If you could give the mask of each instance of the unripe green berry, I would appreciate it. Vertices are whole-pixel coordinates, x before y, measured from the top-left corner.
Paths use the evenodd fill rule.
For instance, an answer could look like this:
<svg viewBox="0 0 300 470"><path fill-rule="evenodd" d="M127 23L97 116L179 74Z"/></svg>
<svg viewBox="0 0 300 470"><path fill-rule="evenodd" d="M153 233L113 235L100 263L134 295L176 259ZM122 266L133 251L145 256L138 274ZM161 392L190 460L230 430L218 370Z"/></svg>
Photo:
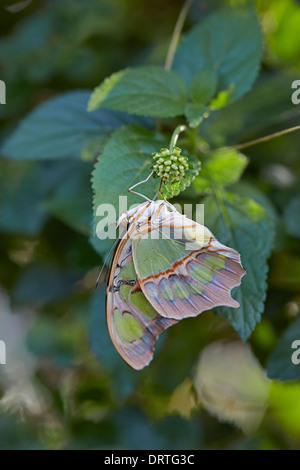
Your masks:
<svg viewBox="0 0 300 470"><path fill-rule="evenodd" d="M158 152L152 154L154 159L155 163L152 167L154 173L153 176L157 178L161 178L165 183L170 182L171 184L175 182L179 182L185 175L186 170L193 168L192 164L188 163L188 158L181 155L181 149L178 147L174 147L171 151L167 148L163 148Z"/></svg>

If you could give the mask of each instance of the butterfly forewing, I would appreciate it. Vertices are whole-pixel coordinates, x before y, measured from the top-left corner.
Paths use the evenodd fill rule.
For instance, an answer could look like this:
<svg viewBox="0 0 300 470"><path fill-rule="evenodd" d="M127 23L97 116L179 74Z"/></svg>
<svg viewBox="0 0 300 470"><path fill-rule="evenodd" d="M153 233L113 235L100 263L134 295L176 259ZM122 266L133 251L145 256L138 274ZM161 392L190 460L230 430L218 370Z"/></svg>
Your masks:
<svg viewBox="0 0 300 470"><path fill-rule="evenodd" d="M136 275L132 254L132 240L126 233L120 241L115 251L107 286L106 299L106 313L109 332L113 343L120 354L129 365L136 369L140 369L146 366L151 360L153 356L155 343L157 338L161 332L177 321L175 320L162 317L149 302L142 291Z"/></svg>
<svg viewBox="0 0 300 470"><path fill-rule="evenodd" d="M133 257L139 283L144 294L155 309L164 317L179 320L186 317L195 316L203 311L222 305L233 307L240 306L230 295L231 289L241 283L241 279L245 272L240 262L240 257L238 252L218 242L208 229L182 216L178 212L171 215L165 214L158 225L153 221L153 229L149 231L140 226L138 231L138 235L133 238Z"/></svg>

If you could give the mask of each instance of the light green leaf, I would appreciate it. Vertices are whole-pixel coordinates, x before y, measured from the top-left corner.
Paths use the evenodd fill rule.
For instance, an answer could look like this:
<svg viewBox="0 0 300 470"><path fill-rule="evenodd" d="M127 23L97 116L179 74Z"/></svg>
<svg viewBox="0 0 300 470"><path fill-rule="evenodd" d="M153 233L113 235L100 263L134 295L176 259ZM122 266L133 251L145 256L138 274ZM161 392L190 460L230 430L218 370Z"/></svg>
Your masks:
<svg viewBox="0 0 300 470"><path fill-rule="evenodd" d="M299 440L300 432L300 403L299 399L300 393L300 382L290 383L281 383L277 381L272 382L270 397L270 410L272 410L272 416L274 421L283 434L290 436L290 439L294 438L295 442Z"/></svg>
<svg viewBox="0 0 300 470"><path fill-rule="evenodd" d="M68 158L79 159L84 149L89 142L97 137L99 143L103 145L107 137L116 128L127 123L147 124L146 120L141 122L141 118L136 118L123 113L106 110L99 110L93 113L87 113L86 108L90 91L77 90L59 95L40 105L22 120L19 126L5 142L1 150L5 156L15 159L39 159L37 160Z"/></svg>
<svg viewBox="0 0 300 470"><path fill-rule="evenodd" d="M270 356L267 362L267 373L270 378L282 380L283 381L300 379L300 351L297 355L297 349L300 350L300 318L298 318L284 333L280 339L276 348ZM295 359L299 360L299 364L294 364L292 360L292 356L295 352ZM299 344L297 348L292 348L293 343L298 340Z"/></svg>
<svg viewBox="0 0 300 470"><path fill-rule="evenodd" d="M267 261L273 244L274 230L273 221L263 207L251 199L241 198L217 190L214 197L210 196L205 199L205 224L221 242L239 251L241 255L241 262L248 273L243 277L241 285L233 290L233 296L240 304L239 308L220 307L215 309L216 313L228 319L244 340L249 337L257 322L259 322L264 308L264 302L266 295L266 279L268 268Z"/></svg>
<svg viewBox="0 0 300 470"><path fill-rule="evenodd" d="M99 86L94 91L91 96L88 107L89 110L94 110L100 107L118 110L138 115L154 117L171 117L183 114L185 105L187 100L187 88L184 81L180 75L173 71L166 71L162 67L148 66L144 66L130 69L129 68L114 74L108 78Z"/></svg>
<svg viewBox="0 0 300 470"><path fill-rule="evenodd" d="M183 39L178 48L174 61L174 70L179 71L189 85L197 72L207 66L213 68L218 76L218 90L225 90L235 86L231 98L238 98L250 89L257 75L262 55L262 37L259 22L254 7L250 4L234 8L228 7L215 12L208 16L198 25L193 28Z"/></svg>
<svg viewBox="0 0 300 470"><path fill-rule="evenodd" d="M203 105L208 103L208 101L212 98L216 91L218 78L216 73L214 69L210 66L206 66L205 68L196 73L192 79L190 90L191 97L193 102L199 104Z"/></svg>
<svg viewBox="0 0 300 470"><path fill-rule="evenodd" d="M230 341L219 340L211 343L202 350L195 374L195 387L200 402L210 414L222 421L233 423L239 427L247 434L254 433L257 429L264 415L268 402L271 381L266 377L263 369L253 354L249 345L236 340Z"/></svg>
<svg viewBox="0 0 300 470"><path fill-rule="evenodd" d="M297 67L297 71L299 72L299 44L297 39L299 29L300 15L299 2L292 0L276 0L270 7L267 2L261 2L262 6L267 9L268 14L272 14L272 27L270 27L270 21L264 24L265 40L268 45L267 56L267 63L279 68L281 66L290 66L293 68Z"/></svg>
<svg viewBox="0 0 300 470"><path fill-rule="evenodd" d="M241 197L251 198L265 209L269 216L273 221L275 226L278 224L279 220L278 221L279 216L277 211L271 200L269 199L268 195L263 192L254 185L245 180L241 180L231 186L230 190L232 193Z"/></svg>
<svg viewBox="0 0 300 470"><path fill-rule="evenodd" d="M238 181L246 166L247 166L248 160L246 156L233 149L226 149L219 150L203 156L202 163L202 169L198 177L194 181L193 186L197 193L202 193L212 189L216 186L219 187L228 185Z"/></svg>

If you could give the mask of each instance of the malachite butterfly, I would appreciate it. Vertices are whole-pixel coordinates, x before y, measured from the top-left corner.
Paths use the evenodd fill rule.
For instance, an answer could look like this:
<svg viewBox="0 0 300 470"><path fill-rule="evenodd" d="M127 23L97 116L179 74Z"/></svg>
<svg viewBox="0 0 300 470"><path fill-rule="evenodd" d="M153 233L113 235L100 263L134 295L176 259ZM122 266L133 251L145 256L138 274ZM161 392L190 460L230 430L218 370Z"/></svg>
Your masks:
<svg viewBox="0 0 300 470"><path fill-rule="evenodd" d="M246 272L242 266L238 252L220 243L206 227L197 223L181 214L168 202L163 200L145 202L121 215L117 224L124 229L116 247L109 274L106 293L106 315L109 332L113 343L124 360L133 368L142 369L152 361L156 339L165 329L184 318L196 316L202 312L220 306L239 307L239 303L230 296L231 289L241 284L241 279Z"/></svg>

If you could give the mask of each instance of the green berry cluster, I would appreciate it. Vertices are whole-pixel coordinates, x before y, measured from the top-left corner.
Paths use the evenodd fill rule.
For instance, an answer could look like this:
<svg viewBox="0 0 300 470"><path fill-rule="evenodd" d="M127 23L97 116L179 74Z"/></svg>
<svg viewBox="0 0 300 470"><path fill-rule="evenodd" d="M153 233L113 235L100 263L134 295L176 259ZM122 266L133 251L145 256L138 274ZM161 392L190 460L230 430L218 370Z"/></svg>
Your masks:
<svg viewBox="0 0 300 470"><path fill-rule="evenodd" d="M188 158L181 155L181 149L178 147L174 147L172 151L166 148L162 148L159 152L153 153L152 155L156 163L152 165L154 172L154 176L162 179L164 183L170 182L171 184L180 181L185 175L186 170L193 168L192 164L188 162Z"/></svg>

